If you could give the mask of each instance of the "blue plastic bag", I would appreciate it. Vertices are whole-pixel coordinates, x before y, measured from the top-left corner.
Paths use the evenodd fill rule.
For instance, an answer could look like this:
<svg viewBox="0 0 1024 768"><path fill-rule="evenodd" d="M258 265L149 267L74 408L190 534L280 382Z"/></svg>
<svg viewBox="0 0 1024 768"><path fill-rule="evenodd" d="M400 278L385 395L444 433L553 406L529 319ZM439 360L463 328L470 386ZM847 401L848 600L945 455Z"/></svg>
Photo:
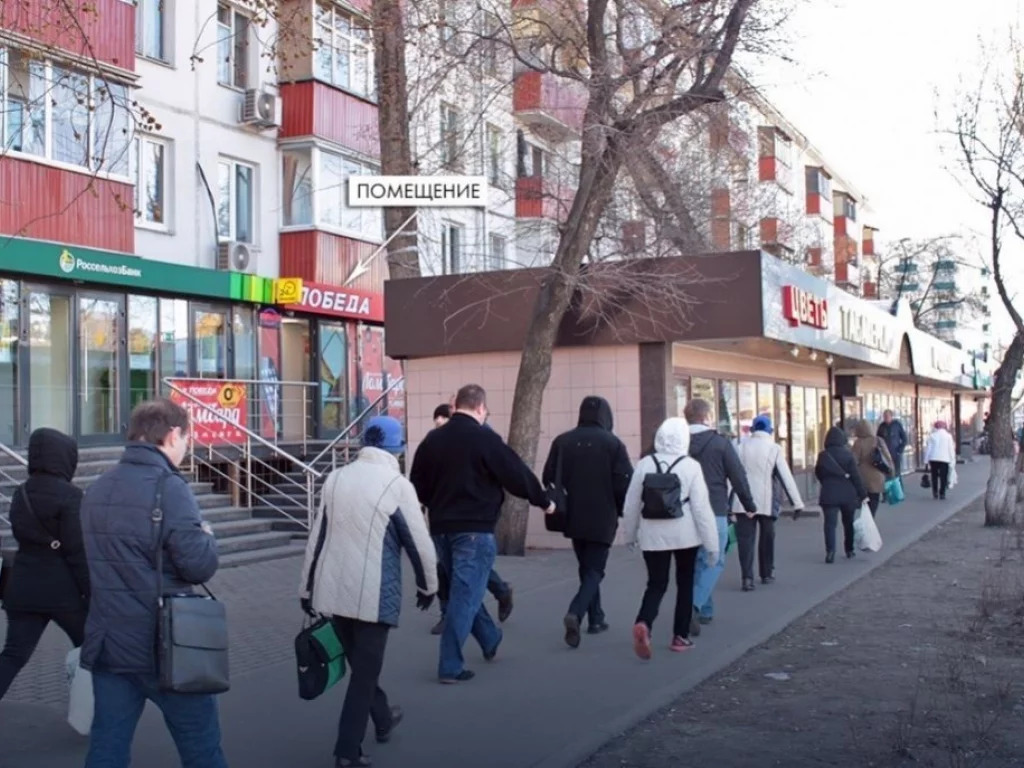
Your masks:
<svg viewBox="0 0 1024 768"><path fill-rule="evenodd" d="M888 504L893 505L897 505L905 500L905 495L902 483L899 478L894 478L886 481L884 488L885 497Z"/></svg>

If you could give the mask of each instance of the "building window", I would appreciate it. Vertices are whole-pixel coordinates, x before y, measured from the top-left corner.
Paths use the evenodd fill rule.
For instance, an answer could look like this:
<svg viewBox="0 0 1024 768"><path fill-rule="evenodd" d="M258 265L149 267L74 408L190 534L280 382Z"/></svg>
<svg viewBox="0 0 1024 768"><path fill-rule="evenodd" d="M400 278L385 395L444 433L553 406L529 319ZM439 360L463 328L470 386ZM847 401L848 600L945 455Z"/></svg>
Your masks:
<svg viewBox="0 0 1024 768"><path fill-rule="evenodd" d="M135 191L135 200L134 205L136 221L141 224L150 224L166 227L169 223L167 215L166 201L168 197L167 170L169 152L167 142L148 136L137 136L133 142L132 162Z"/></svg>
<svg viewBox="0 0 1024 768"><path fill-rule="evenodd" d="M282 223L283 227L300 226L310 226L313 222L313 203L314 191L312 149L311 148L282 150Z"/></svg>
<svg viewBox="0 0 1024 768"><path fill-rule="evenodd" d="M521 178L543 178L547 164L547 159L543 149L526 141L521 131L518 134L517 176Z"/></svg>
<svg viewBox="0 0 1024 768"><path fill-rule="evenodd" d="M500 270L506 268L506 253L507 241L506 237L492 233L489 237L488 270Z"/></svg>
<svg viewBox="0 0 1024 768"><path fill-rule="evenodd" d="M441 248L443 263L443 274L457 274L461 272L462 262L463 227L454 223L448 222L443 224Z"/></svg>
<svg viewBox="0 0 1024 768"><path fill-rule="evenodd" d="M482 60L484 73L489 76L496 78L499 74L499 42L502 31L502 24L500 19L495 13L484 11L483 18Z"/></svg>
<svg viewBox="0 0 1024 768"><path fill-rule="evenodd" d="M129 155L132 130L130 101L127 87L96 76L57 66L49 62L33 59L16 50L0 50L0 93L2 104L4 150L24 153L123 177L129 177Z"/></svg>
<svg viewBox="0 0 1024 768"><path fill-rule="evenodd" d="M254 243L255 179L256 175L254 167L234 160L222 158L218 164L218 191L219 195L217 213L219 239L249 243Z"/></svg>
<svg viewBox="0 0 1024 768"><path fill-rule="evenodd" d="M852 221L856 221L857 216L856 201L848 195L843 195L841 205L841 215Z"/></svg>
<svg viewBox="0 0 1024 768"><path fill-rule="evenodd" d="M373 98L376 93L372 44L369 28L362 20L327 3L319 2L316 6L316 17L314 73L318 79L362 96Z"/></svg>
<svg viewBox="0 0 1024 768"><path fill-rule="evenodd" d="M378 173L376 168L341 155L321 149L317 149L318 160L316 165L318 173L315 188L315 204L317 221L319 225L338 230L343 233L362 240L378 241L382 238L383 226L382 208L348 207L347 202L348 177Z"/></svg>
<svg viewBox="0 0 1024 768"><path fill-rule="evenodd" d="M806 167L806 176L807 194L811 195L814 194L820 195L824 200L831 200L832 194L830 177L819 167Z"/></svg>
<svg viewBox="0 0 1024 768"><path fill-rule="evenodd" d="M456 28L454 22L454 15L450 3L445 0L440 0L438 6L438 21L439 43L442 49L453 55L456 51Z"/></svg>
<svg viewBox="0 0 1024 768"><path fill-rule="evenodd" d="M249 88L249 48L250 18L226 3L218 3L217 9L218 59L218 83L243 90Z"/></svg>
<svg viewBox="0 0 1024 768"><path fill-rule="evenodd" d="M501 132L499 128L493 125L488 124L486 129L488 154L487 165L487 174L490 185L497 187L502 187L504 165L501 146Z"/></svg>
<svg viewBox="0 0 1024 768"><path fill-rule="evenodd" d="M459 124L459 114L452 106L442 103L440 113L441 166L448 169L456 169L459 164L460 147Z"/></svg>
<svg viewBox="0 0 1024 768"><path fill-rule="evenodd" d="M136 6L135 32L136 36L136 53L144 57L165 62L169 61L165 46L165 19L167 0L135 0Z"/></svg>

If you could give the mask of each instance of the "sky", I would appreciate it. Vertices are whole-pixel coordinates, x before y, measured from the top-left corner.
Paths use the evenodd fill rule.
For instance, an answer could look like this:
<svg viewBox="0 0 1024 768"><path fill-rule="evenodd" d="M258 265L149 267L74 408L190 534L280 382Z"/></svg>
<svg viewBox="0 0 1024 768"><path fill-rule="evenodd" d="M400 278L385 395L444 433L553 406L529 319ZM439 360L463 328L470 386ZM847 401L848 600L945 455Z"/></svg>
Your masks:
<svg viewBox="0 0 1024 768"><path fill-rule="evenodd" d="M955 160L943 146L949 141L940 132L950 124L960 82L976 82L980 73L981 41L1005 41L1008 29L1022 20L1022 0L972 0L968 3L945 0L801 0L788 26L790 44L784 53L795 61L792 65L778 59L761 63L752 79L838 171L866 196L874 215L863 223L880 227L882 239L919 238L964 231L985 232L987 213L949 170ZM1015 270L1014 281L1024 295L1024 249L1020 250L1022 269Z"/></svg>

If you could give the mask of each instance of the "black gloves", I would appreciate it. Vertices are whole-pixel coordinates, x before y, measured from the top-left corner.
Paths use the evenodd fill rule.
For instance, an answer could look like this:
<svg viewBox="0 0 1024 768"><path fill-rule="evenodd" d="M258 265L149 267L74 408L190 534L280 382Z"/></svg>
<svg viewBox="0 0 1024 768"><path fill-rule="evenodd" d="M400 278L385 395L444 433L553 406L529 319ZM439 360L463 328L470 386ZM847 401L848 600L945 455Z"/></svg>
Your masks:
<svg viewBox="0 0 1024 768"><path fill-rule="evenodd" d="M417 591L417 595L416 604L419 609L424 611L430 608L434 601L435 595L431 594L427 594Z"/></svg>
<svg viewBox="0 0 1024 768"><path fill-rule="evenodd" d="M310 598L300 598L300 605L303 612L312 618L317 618L317 613L312 607Z"/></svg>
<svg viewBox="0 0 1024 768"><path fill-rule="evenodd" d="M794 509L793 514L793 520L796 521L800 516L803 510L801 509Z"/></svg>

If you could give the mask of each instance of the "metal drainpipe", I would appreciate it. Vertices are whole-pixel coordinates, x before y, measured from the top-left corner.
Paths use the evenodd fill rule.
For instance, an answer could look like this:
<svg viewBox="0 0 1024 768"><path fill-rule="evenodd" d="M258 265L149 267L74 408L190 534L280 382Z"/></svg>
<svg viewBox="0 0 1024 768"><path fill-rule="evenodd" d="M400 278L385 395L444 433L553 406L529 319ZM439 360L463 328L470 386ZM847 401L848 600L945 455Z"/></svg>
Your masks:
<svg viewBox="0 0 1024 768"><path fill-rule="evenodd" d="M479 113L483 121L483 125L478 138L481 175L487 178L487 129L488 123L484 110L484 98L485 90L483 84L484 74L483 57L482 53L478 52L477 61L477 84L478 102L480 109ZM481 225L479 229L481 241L481 266L485 266L488 259L488 206L483 206L480 210ZM484 16L482 4L477 2L481 40L485 32Z"/></svg>

